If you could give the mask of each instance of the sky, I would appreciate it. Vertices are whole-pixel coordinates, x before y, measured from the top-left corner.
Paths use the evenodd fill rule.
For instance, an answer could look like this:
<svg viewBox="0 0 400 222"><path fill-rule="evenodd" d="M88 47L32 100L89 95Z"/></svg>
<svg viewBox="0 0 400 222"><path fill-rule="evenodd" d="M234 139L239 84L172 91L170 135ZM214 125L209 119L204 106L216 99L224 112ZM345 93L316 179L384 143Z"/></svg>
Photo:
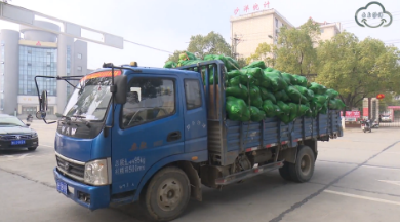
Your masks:
<svg viewBox="0 0 400 222"><path fill-rule="evenodd" d="M225 38L227 42L231 43L230 17L234 15L234 9L239 8L239 13L243 13L244 6L248 5L252 12L254 4L258 4L260 8L264 8L264 3L269 2L270 8L274 8L292 24L297 27L305 23L311 15L316 22L342 22L344 29L353 33L361 40L367 37L376 38L386 42L391 43L400 48L400 2L396 0L384 0L378 1L384 5L386 10L392 13L393 19L391 26L383 28L363 28L358 26L355 21L355 12L361 7L363 7L372 0L338 0L334 1L322 0L239 0L171 0L165 1L145 0L115 0L111 1L95 0L11 0L11 4L20 6L84 26L121 36L127 40L150 46L171 52L186 49L189 43L191 36L200 34L205 35L212 31L219 33ZM119 49L88 42L88 69L95 69L100 68L104 62L111 62L116 65L127 64L135 60L139 66L152 67L162 67L168 58L169 53L124 42L124 49ZM18 25L0 21L0 29L9 29L18 30Z"/></svg>

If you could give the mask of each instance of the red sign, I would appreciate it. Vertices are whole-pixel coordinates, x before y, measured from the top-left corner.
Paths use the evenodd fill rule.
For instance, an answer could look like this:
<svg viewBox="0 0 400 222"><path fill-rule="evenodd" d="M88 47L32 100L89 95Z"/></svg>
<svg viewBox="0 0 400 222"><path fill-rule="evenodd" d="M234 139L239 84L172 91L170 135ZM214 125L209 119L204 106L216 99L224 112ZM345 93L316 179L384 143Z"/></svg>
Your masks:
<svg viewBox="0 0 400 222"><path fill-rule="evenodd" d="M238 8L234 10L234 11L235 16L239 11L239 8L237 7Z"/></svg>
<svg viewBox="0 0 400 222"><path fill-rule="evenodd" d="M41 44L39 40L36 44L37 46L41 46Z"/></svg>
<svg viewBox="0 0 400 222"><path fill-rule="evenodd" d="M259 3L254 3L252 7L254 12L255 11L262 10L262 5L264 5L264 10L268 8L270 8L270 3L271 2L267 1L263 4L264 3L257 4ZM250 9L249 5L245 5L243 8L243 12L248 13L246 12L250 11ZM240 9L237 7L238 8L234 9L234 14L236 15L240 14Z"/></svg>
<svg viewBox="0 0 400 222"><path fill-rule="evenodd" d="M346 117L351 118L360 118L360 111L346 111Z"/></svg>
<svg viewBox="0 0 400 222"><path fill-rule="evenodd" d="M253 10L259 10L259 7L257 3L256 2L253 6Z"/></svg>
<svg viewBox="0 0 400 222"><path fill-rule="evenodd" d="M368 116L369 111L368 108L363 108L363 116Z"/></svg>

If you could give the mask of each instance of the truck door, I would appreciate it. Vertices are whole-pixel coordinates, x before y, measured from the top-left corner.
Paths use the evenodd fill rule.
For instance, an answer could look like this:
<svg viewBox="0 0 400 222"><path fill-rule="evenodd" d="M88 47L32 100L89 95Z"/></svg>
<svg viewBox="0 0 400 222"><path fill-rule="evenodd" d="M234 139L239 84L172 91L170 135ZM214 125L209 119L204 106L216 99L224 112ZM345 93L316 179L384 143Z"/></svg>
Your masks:
<svg viewBox="0 0 400 222"><path fill-rule="evenodd" d="M182 95L184 91L181 78L176 76L168 77L149 74L143 75L135 75L128 82L127 102L119 108L119 121L115 121L115 126L112 133L112 169L113 193L119 193L135 189L142 178L154 163L168 156L184 153L184 140L185 136L182 99Z"/></svg>
<svg viewBox="0 0 400 222"><path fill-rule="evenodd" d="M185 153L188 153L207 149L207 120L204 95L203 90L201 86L200 80L195 78L184 78L185 94Z"/></svg>

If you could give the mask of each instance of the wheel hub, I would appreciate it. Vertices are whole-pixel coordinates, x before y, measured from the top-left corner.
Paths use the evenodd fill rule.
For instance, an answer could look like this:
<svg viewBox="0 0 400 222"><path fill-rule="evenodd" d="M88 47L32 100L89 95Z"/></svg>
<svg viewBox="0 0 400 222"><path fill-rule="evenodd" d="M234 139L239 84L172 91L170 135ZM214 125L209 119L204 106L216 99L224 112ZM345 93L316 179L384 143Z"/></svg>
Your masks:
<svg viewBox="0 0 400 222"><path fill-rule="evenodd" d="M301 169L304 175L308 175L310 173L311 169L311 157L308 155L304 155L302 159L301 160Z"/></svg>
<svg viewBox="0 0 400 222"><path fill-rule="evenodd" d="M178 206L180 201L182 200L183 196L182 191L183 193L183 188L182 184L177 181L173 179L167 179L161 183L157 193L158 193L157 203L160 208L165 211L172 211Z"/></svg>

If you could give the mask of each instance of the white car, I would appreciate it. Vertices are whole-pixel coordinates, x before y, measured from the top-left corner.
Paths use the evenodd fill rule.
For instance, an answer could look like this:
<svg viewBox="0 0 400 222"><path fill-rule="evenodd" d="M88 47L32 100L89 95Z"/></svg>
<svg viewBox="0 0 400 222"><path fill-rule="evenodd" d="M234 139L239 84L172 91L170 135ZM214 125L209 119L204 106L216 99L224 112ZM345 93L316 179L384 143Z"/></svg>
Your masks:
<svg viewBox="0 0 400 222"><path fill-rule="evenodd" d="M392 120L390 116L391 115L382 115L382 122L391 122Z"/></svg>

